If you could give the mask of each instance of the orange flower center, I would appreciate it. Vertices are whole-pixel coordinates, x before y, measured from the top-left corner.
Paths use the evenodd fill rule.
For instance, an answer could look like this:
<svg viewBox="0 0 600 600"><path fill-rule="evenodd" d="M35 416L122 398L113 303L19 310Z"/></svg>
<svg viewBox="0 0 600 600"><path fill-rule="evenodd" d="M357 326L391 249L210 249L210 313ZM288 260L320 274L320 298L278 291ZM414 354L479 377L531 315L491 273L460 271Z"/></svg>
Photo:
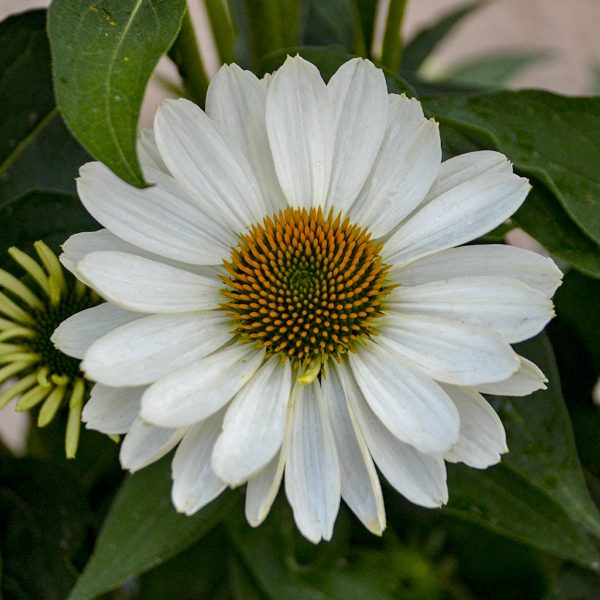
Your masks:
<svg viewBox="0 0 600 600"><path fill-rule="evenodd" d="M222 291L227 300L223 305L232 317L235 333L245 340L255 343L270 355L279 353L298 367L305 367L315 362L322 364L330 357L337 359L353 348L357 341L371 336L382 313L382 301L393 287L385 279L390 266L384 264L380 256L381 244L372 241L369 231L330 211L326 218L320 209L288 208L252 226L247 234L241 235L239 245L232 249L230 261L223 261L229 276L222 278L226 286Z"/></svg>

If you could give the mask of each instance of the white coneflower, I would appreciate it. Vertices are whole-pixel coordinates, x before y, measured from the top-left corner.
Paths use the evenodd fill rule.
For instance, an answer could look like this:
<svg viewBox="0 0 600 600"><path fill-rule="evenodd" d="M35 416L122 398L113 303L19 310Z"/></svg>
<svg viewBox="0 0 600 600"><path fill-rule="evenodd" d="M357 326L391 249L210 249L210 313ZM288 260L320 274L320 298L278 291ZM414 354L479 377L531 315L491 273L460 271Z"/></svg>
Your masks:
<svg viewBox="0 0 600 600"><path fill-rule="evenodd" d="M40 262L14 247L8 250L11 257L26 272L23 281L5 270L0 270L0 383L8 381L9 385L0 395L0 409L17 397L16 410L27 411L40 406L37 421L39 428L48 425L62 407L67 407L68 413L65 447L67 458L75 457L78 444L81 412L89 387L79 368L79 361L56 349L50 339L52 333L61 322L73 314L98 303L99 298L93 291L64 271L56 256L44 242L39 241L34 244Z"/></svg>
<svg viewBox="0 0 600 600"><path fill-rule="evenodd" d="M253 526L265 519L282 479L300 531L311 540L330 539L341 496L371 532L382 533L386 521L376 466L400 493L421 506L439 506L447 501L445 461L461 461L480 469L497 462L506 448L503 426L481 392L522 395L544 386L544 376L535 365L517 355L509 345L537 334L553 315L550 299L562 276L552 261L519 249L499 245L458 247L499 225L519 207L529 191L528 181L515 175L506 157L494 152L474 152L442 162L437 123L425 118L418 101L388 93L382 72L363 59L348 61L325 85L314 65L293 57L271 78L259 79L235 66L223 67L211 81L205 113L187 100L169 101L157 112L154 131L143 134L139 147L145 175L155 186L138 190L121 181L99 162L83 166L77 188L87 210L108 229L72 236L64 246L63 263L108 301L71 318L54 333L58 348L83 359L84 372L97 382L83 416L89 427L111 434L127 433L120 453L123 467L138 470L178 445L173 462L173 501L177 509L191 515L228 487L247 483L246 514Z"/></svg>

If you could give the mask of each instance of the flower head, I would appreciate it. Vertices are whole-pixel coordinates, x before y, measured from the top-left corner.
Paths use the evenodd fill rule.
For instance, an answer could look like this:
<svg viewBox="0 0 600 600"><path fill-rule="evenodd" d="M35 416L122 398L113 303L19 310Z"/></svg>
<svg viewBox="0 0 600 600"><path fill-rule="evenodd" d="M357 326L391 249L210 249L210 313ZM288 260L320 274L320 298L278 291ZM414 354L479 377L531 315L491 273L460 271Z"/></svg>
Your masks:
<svg viewBox="0 0 600 600"><path fill-rule="evenodd" d="M273 76L261 80L235 66L221 68L210 84L205 113L187 100L169 101L157 112L154 130L143 133L138 149L146 178L156 185L142 190L123 183L99 162L84 165L77 185L84 206L107 229L73 236L65 243L61 261L108 302L67 319L53 335L59 348L83 360L83 370L97 383L82 416L89 427L111 434L125 433L120 462L131 470L140 469L177 446L173 462L173 501L177 509L191 515L228 487L246 484L246 515L252 526L264 520L283 480L298 528L314 542L331 536L341 496L371 532L380 533L386 525L382 494L375 466L400 493L419 505L433 507L447 502L445 459L483 468L497 462L506 448L503 425L481 393L524 395L544 386L543 374L509 345L537 334L552 316L551 297L562 275L550 259L504 245L460 246L499 225L519 207L530 189L527 181L515 175L505 157L495 152L474 152L442 162L437 123L424 117L418 101L388 93L382 72L363 59L349 61L325 84L314 66L299 58L290 58Z"/></svg>
<svg viewBox="0 0 600 600"><path fill-rule="evenodd" d="M78 445L81 410L89 388L79 368L79 361L55 348L50 339L54 330L63 320L80 311L98 303L99 297L90 289L64 272L56 256L44 242L39 241L34 244L40 263L15 247L9 249L10 256L25 272L24 282L6 271L0 270L0 366L0 384L8 380L9 384L0 395L0 409L18 396L17 410L25 412L40 405L37 422L39 427L44 427L51 422L61 407L68 407L68 416L65 449L68 458L74 458Z"/></svg>

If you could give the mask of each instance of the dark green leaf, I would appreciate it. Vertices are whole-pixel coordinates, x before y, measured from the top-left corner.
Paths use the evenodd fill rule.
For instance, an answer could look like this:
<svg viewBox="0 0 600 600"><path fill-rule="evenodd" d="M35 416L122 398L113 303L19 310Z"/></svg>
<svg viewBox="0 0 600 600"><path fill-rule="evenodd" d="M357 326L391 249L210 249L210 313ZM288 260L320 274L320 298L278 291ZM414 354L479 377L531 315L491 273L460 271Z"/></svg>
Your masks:
<svg viewBox="0 0 600 600"><path fill-rule="evenodd" d="M172 598L178 600L193 600L204 599L217 600L221 598L226 598L229 546L227 538L222 528L216 527L197 543L141 577L139 583L139 598L145 600L164 600Z"/></svg>
<svg viewBox="0 0 600 600"><path fill-rule="evenodd" d="M30 249L34 241L42 239L56 251L59 247L71 234L82 231L99 229L98 225L85 210L76 196L56 193L32 192L19 198L4 202L0 201L0 239L2 243L2 248L0 256L0 265L4 267L14 264L5 251L8 247L15 245L26 251Z"/></svg>
<svg viewBox="0 0 600 600"><path fill-rule="evenodd" d="M288 55L293 56L297 54L317 66L323 79L327 82L342 64L355 57L339 46L299 46L291 48L287 48L271 53L263 58L260 71L263 74L272 72L279 68L285 61ZM388 70L384 69L388 91L392 93L405 93L410 96L416 95L411 87L397 75Z"/></svg>
<svg viewBox="0 0 600 600"><path fill-rule="evenodd" d="M600 568L600 557L594 547L582 532L568 517L561 507L518 475L501 465L483 472L468 468L454 467L449 468L450 503L446 509L446 513L477 523L497 533L535 547L551 554L572 560L582 565L595 569Z"/></svg>
<svg viewBox="0 0 600 600"><path fill-rule="evenodd" d="M424 61L436 47L461 20L482 6L485 2L477 1L465 5L449 13L435 24L420 31L415 36L405 47L403 53L401 66L403 71L417 71Z"/></svg>
<svg viewBox="0 0 600 600"><path fill-rule="evenodd" d="M517 472L561 505L570 517L600 539L600 514L591 499L583 477L581 466L576 451L570 419L562 396L559 376L551 346L547 338L543 335L519 345L517 350L538 365L548 379L548 390L536 392L524 399L516 398L504 398L500 401L499 410L509 438L510 453L503 462L513 471Z"/></svg>
<svg viewBox="0 0 600 600"><path fill-rule="evenodd" d="M231 556L229 567L229 578L231 591L235 600L264 600L264 596L257 587L251 575L241 562Z"/></svg>
<svg viewBox="0 0 600 600"><path fill-rule="evenodd" d="M596 570L600 570L600 556L583 533L580 526L598 537L600 530L600 516L590 497L584 481L575 448L569 417L564 405L554 359L548 341L542 336L521 345L517 350L532 360L544 371L549 380L547 391L539 391L525 398L495 398L499 412L506 429L510 453L503 458L501 465L484 471L458 467L451 469L449 512L478 522L498 532L558 556L570 559Z"/></svg>
<svg viewBox="0 0 600 600"><path fill-rule="evenodd" d="M545 600L597 600L600 587L600 576L572 565L563 565L562 567L551 571L551 583L549 593Z"/></svg>
<svg viewBox="0 0 600 600"><path fill-rule="evenodd" d="M2 578L0 588L0 597L10 600L59 600L65 598L75 579L77 573L66 557L59 552L57 545L49 545L40 530L27 504L11 491L0 487L0 553L2 557Z"/></svg>
<svg viewBox="0 0 600 600"><path fill-rule="evenodd" d="M226 523L229 536L238 557L231 567L234 578L234 590L239 598L246 598L245 594L248 589L248 597L294 600L334 600L341 598L348 600L392 600L384 590L394 587L394 577L381 577L374 574L367 564L362 568L355 562L349 564L347 558L351 551L349 544L350 520L348 513L342 508L336 522L334 536L329 543L316 546L306 541L297 530L289 507L281 497L273 508L267 522L254 530L244 520L242 514L236 514Z"/></svg>
<svg viewBox="0 0 600 600"><path fill-rule="evenodd" d="M573 221L561 206L559 202L542 183L532 178L533 188L526 201L511 220L541 242L555 257L565 261L584 273L594 277L600 277L600 246L594 243ZM467 123L448 120L441 122L442 146L445 159L455 155L487 148L497 149L493 136L483 128Z"/></svg>
<svg viewBox="0 0 600 600"><path fill-rule="evenodd" d="M544 51L513 51L515 50L485 55L461 64L453 68L449 72L445 73L444 78L456 83L474 87L487 88L499 88L503 86L514 77L526 69L549 58L549 54Z"/></svg>
<svg viewBox="0 0 600 600"><path fill-rule="evenodd" d="M355 37L357 33L356 27L361 25L356 20L354 4L353 0L332 0L325 2L318 0L307 0L307 14L302 43L308 46L330 45L334 44L342 47L349 53L355 52Z"/></svg>
<svg viewBox="0 0 600 600"><path fill-rule="evenodd" d="M557 312L561 319L569 323L577 333L578 339L583 345L595 363L595 372L600 374L600 312L597 308L600 304L600 281L591 279L575 271L569 271L565 276L562 284L554 298Z"/></svg>
<svg viewBox="0 0 600 600"><path fill-rule="evenodd" d="M331 596L325 594L316 588L310 583L303 580L298 568L294 571L294 558L290 554L289 548L284 548L279 535L282 528L280 522L274 524L272 518L259 528L253 529L240 517L229 520L227 524L230 538L244 566L252 576L256 586L267 599L276 600L284 598L288 600L331 600Z"/></svg>
<svg viewBox="0 0 600 600"><path fill-rule="evenodd" d="M220 521L235 502L237 496L225 493L193 516L189 517L176 513L170 498L171 479L170 474L170 456L161 461L127 478L118 493L98 537L94 551L68 600L88 600L117 587L129 579L163 563L198 540Z"/></svg>
<svg viewBox="0 0 600 600"><path fill-rule="evenodd" d="M53 93L50 60L50 50L45 28L46 24L45 11L34 11L9 18L0 24L0 105L2 109L2 118L0 122L0 202L10 200L34 190L75 193L74 181L78 167L87 160L87 155L67 131L57 111Z"/></svg>
<svg viewBox="0 0 600 600"><path fill-rule="evenodd" d="M529 195L526 201L512 218L519 226L536 239L556 257L565 261L583 273L596 278L600 278L600 246L587 237L566 213L556 198L544 186L536 185Z"/></svg>
<svg viewBox="0 0 600 600"><path fill-rule="evenodd" d="M81 547L88 524L88 508L83 489L64 467L45 461L5 457L0 462L0 552L3 558L2 592L7 599L16 598L27 600L63 600L75 581L76 572L70 562Z"/></svg>
<svg viewBox="0 0 600 600"><path fill-rule="evenodd" d="M426 109L442 122L449 119L454 127L464 123L482 129L491 135L495 146L512 160L519 171L539 179L555 195L571 218L595 243L600 243L600 98L577 98L560 96L547 92L534 90L514 92L508 91L469 96L454 96L431 98L425 102Z"/></svg>
<svg viewBox="0 0 600 600"><path fill-rule="evenodd" d="M144 182L136 154L136 130L139 112L146 85L153 69L161 55L167 51L177 35L185 9L185 0L55 0L49 9L48 28L52 50L54 81L59 107L68 125L77 138L93 156L107 164L116 174L134 185L143 186Z"/></svg>
<svg viewBox="0 0 600 600"><path fill-rule="evenodd" d="M264 56L261 62L260 74L270 73L278 69L285 61L288 55L291 56L299 55L317 66L324 80L328 81L340 66L345 62L353 58L353 55L349 53L341 46L296 46L276 51Z"/></svg>
<svg viewBox="0 0 600 600"><path fill-rule="evenodd" d="M0 486L8 488L27 504L35 521L39 525L43 535L48 543L54 543L67 556L71 557L76 553L83 539L87 524L87 504L83 489L76 479L69 473L68 469L58 464L29 458L16 459L8 457L0 460Z"/></svg>

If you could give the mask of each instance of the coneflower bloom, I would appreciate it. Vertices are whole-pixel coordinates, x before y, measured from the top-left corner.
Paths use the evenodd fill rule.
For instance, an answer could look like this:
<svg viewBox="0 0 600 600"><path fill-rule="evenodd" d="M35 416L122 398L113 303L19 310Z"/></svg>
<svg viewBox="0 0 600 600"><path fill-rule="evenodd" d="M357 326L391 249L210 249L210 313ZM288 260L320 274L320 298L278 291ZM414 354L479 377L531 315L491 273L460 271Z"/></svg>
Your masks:
<svg viewBox="0 0 600 600"><path fill-rule="evenodd" d="M187 100L167 101L157 112L153 131L144 132L138 150L150 188L131 188L98 162L83 166L77 191L87 209L107 229L73 236L64 245L63 263L106 299L106 303L69 318L54 334L59 348L81 359L86 375L97 382L83 415L88 427L112 434L126 434L120 454L124 468L139 470L177 446L172 465L174 506L191 515L230 486L246 485L246 515L253 526L265 519L282 480L300 532L314 542L331 537L341 496L368 529L381 534L386 522L377 468L406 499L433 508L447 502L445 459L483 468L496 463L507 449L502 423L481 393L524 395L544 386L543 373L509 346L539 333L554 313L550 299L562 276L551 260L520 249L499 245L461 246L504 222L521 204L529 191L528 181L515 175L506 157L495 152L474 152L442 162L438 124L424 117L419 101L388 93L383 73L365 59L350 60L325 85L316 67L298 57L289 59L273 76L261 80L235 66L224 66L211 81L205 112Z"/></svg>

